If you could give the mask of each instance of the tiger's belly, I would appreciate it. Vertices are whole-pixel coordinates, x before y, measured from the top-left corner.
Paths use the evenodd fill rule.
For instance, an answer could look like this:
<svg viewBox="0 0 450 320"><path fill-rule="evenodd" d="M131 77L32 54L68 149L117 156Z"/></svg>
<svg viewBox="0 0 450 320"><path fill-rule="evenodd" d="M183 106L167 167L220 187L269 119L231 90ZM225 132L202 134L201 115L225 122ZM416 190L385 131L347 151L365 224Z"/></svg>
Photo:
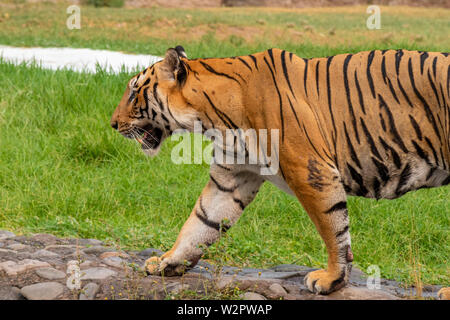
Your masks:
<svg viewBox="0 0 450 320"><path fill-rule="evenodd" d="M348 164L341 169L342 180L346 191L348 195L361 196L368 198L383 199L395 199L410 191L424 188L439 187L448 183L450 172L427 162L413 154L406 156L401 166L397 167L393 162L386 161L380 162L375 165L373 161L361 162L362 169L358 172L355 168Z"/></svg>

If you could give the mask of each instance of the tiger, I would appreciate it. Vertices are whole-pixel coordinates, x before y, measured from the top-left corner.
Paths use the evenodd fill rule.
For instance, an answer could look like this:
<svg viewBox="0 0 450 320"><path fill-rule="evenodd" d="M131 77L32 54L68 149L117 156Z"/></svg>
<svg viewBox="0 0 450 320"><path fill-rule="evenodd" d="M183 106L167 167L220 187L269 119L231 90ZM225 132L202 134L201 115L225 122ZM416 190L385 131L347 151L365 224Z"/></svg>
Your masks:
<svg viewBox="0 0 450 320"><path fill-rule="evenodd" d="M264 181L268 181L297 198L309 216L326 246L328 257L326 268L312 271L304 277L304 284L312 293L327 295L348 285L353 260L347 204L347 195L379 199L395 199L412 190L448 185L450 181L450 53L401 50L376 50L316 58L302 58L290 52L275 48L248 55L225 58L207 58L189 59L183 46L167 49L164 57L132 78L111 118L111 126L126 138L139 140L145 155L153 156L157 154L163 141L179 129L192 131L195 121L201 121L203 132L212 128L221 132L232 129L278 129L278 171L272 174L262 175L260 170L265 164L245 164L211 162L208 181L171 249L159 257L151 257L145 263L145 269L149 275L179 276L197 264L208 246L212 244L237 221L244 210L255 197ZM449 290L442 290L440 295L449 298Z"/></svg>

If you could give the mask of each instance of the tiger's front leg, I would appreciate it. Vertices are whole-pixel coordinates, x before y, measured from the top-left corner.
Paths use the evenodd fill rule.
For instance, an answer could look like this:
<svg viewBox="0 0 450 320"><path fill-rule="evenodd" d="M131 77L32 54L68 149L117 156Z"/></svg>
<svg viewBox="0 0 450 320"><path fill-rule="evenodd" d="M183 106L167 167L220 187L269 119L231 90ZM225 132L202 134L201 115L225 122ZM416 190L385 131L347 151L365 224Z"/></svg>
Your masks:
<svg viewBox="0 0 450 320"><path fill-rule="evenodd" d="M175 276L183 273L196 264L203 254L203 249L218 240L220 233L225 231L233 225L239 218L244 209L255 197L263 181L257 174L239 170L240 166L211 165L210 180L204 188L193 209L188 219L183 226L173 247L161 257L153 257L147 260L145 264L147 273L155 275Z"/></svg>

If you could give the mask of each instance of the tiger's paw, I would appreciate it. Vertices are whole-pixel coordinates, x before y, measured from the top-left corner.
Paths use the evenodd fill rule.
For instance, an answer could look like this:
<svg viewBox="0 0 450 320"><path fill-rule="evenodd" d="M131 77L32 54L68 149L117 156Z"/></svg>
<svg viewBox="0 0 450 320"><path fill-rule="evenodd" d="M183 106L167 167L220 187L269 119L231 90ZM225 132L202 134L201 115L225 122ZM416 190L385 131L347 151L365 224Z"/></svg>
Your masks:
<svg viewBox="0 0 450 320"><path fill-rule="evenodd" d="M447 288L441 288L438 293L438 296L439 300L450 300L450 287L445 287Z"/></svg>
<svg viewBox="0 0 450 320"><path fill-rule="evenodd" d="M187 269L187 265L182 263L174 263L170 262L170 258L158 257L151 257L145 261L145 269L148 275L161 275L170 277L173 276L179 276L185 273L186 269Z"/></svg>
<svg viewBox="0 0 450 320"><path fill-rule="evenodd" d="M347 284L348 280L348 272L344 269L341 274L337 273L332 273L322 269L320 270L313 271L307 274L304 280L304 283L311 292L318 294L326 295L343 287Z"/></svg>

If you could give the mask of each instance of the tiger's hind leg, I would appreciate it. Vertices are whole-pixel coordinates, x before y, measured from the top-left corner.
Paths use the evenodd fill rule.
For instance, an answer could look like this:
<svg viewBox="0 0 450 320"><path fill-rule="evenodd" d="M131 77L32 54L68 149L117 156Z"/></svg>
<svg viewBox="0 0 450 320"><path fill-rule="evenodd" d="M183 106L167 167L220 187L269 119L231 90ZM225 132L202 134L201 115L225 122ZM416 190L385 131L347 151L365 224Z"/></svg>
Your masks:
<svg viewBox="0 0 450 320"><path fill-rule="evenodd" d="M312 220L325 243L328 254L328 265L326 269L310 272L305 278L305 284L310 291L319 294L328 294L343 287L347 284L351 270L353 258L349 228L349 222L346 201L346 193L340 179L337 169L331 168L329 164L312 159L303 167L299 168L289 168L286 172L286 177L289 185L296 195Z"/></svg>

